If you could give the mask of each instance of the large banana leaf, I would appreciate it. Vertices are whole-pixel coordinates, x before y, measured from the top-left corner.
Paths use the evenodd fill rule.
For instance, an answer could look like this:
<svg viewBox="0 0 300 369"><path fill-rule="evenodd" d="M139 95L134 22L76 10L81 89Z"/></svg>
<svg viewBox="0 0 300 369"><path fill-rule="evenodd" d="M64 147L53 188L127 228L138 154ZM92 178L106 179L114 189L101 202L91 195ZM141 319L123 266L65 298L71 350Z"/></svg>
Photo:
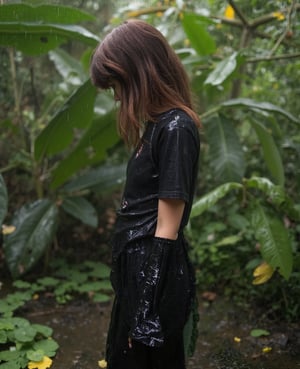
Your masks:
<svg viewBox="0 0 300 369"><path fill-rule="evenodd" d="M255 120L251 119L250 121L252 126L253 127L260 142L263 152L264 159L266 164L272 175L277 184L284 186L285 178L283 165L281 157L275 142L270 132L266 128L263 124Z"/></svg>
<svg viewBox="0 0 300 369"><path fill-rule="evenodd" d="M99 117L93 121L91 126L86 131L78 144L72 152L64 159L60 161L60 162L53 172L53 176L51 185L54 189L62 184L80 169L90 165L99 163L105 159L107 155L107 150L119 141L115 125L115 112L109 112L111 113Z"/></svg>
<svg viewBox="0 0 300 369"><path fill-rule="evenodd" d="M0 175L0 228L2 224L7 212L8 198L6 186L3 178L1 174Z"/></svg>
<svg viewBox="0 0 300 369"><path fill-rule="evenodd" d="M82 21L91 21L96 20L94 16L81 10L78 8L59 5L41 4L42 5L33 6L28 4L20 3L13 4L4 4L0 6L0 22L7 22L16 21L20 22L41 23L49 22L47 23L70 24L76 24Z"/></svg>
<svg viewBox="0 0 300 369"><path fill-rule="evenodd" d="M64 79L64 81L70 83L74 85L80 85L84 83L88 77L81 63L76 59L62 49L58 48L57 50L49 52L49 57L54 63L58 71Z"/></svg>
<svg viewBox="0 0 300 369"><path fill-rule="evenodd" d="M88 189L91 189L95 191L104 191L113 189L117 186L119 186L124 182L125 178L126 164L119 165L103 165L97 168L92 169L66 184L62 189L65 192L71 194Z"/></svg>
<svg viewBox="0 0 300 369"><path fill-rule="evenodd" d="M243 187L241 184L232 182L230 183L226 183L221 185L202 197L193 204L191 214L191 218L198 216L209 209L214 205L229 192L236 189L242 189Z"/></svg>
<svg viewBox="0 0 300 369"><path fill-rule="evenodd" d="M234 107L239 106L248 108L257 112L266 112L279 113L293 122L297 124L300 124L300 120L294 116L290 113L276 105L272 104L268 102L258 102L254 100L246 98L238 98L236 99L227 100L221 104L221 107Z"/></svg>
<svg viewBox="0 0 300 369"><path fill-rule="evenodd" d="M210 19L201 15L198 15L194 13L184 13L182 20L182 25L185 32L191 44L200 56L213 54L216 48L215 41L211 36L206 29L208 25L215 24Z"/></svg>
<svg viewBox="0 0 300 369"><path fill-rule="evenodd" d="M56 205L51 201L47 199L43 199L22 207L14 216L11 222L16 228L14 232L4 237L4 251L7 264L11 273L14 278L28 271L36 264L51 242L55 234L58 218L58 210Z"/></svg>
<svg viewBox="0 0 300 369"><path fill-rule="evenodd" d="M69 39L73 39L78 40L94 47L99 41L98 37L83 27L74 24L84 20L93 19L93 17L75 8L64 7L55 5L43 5L34 7L26 4L7 4L0 6L0 45L11 46L16 48L26 54L31 55L37 55L45 53L61 44Z"/></svg>
<svg viewBox="0 0 300 369"><path fill-rule="evenodd" d="M259 243L261 253L265 261L275 269L279 268L279 271L286 280L291 276L293 260L292 253L292 244L287 230L281 220L277 218L273 215L269 215L261 205L257 201L252 207L250 214L251 225L255 233L255 236Z"/></svg>
<svg viewBox="0 0 300 369"><path fill-rule="evenodd" d="M88 127L92 121L95 97L96 95L96 88L91 83L89 79L78 89L72 95L36 139L35 144L35 157L38 161L44 156L50 156L59 152L67 148L71 143L74 137L74 128L79 128L84 129Z"/></svg>
<svg viewBox="0 0 300 369"><path fill-rule="evenodd" d="M89 201L82 197L68 197L63 200L62 207L64 210L72 216L82 221L83 223L88 225L92 227L97 227L98 223L98 219L96 210L92 204Z"/></svg>
<svg viewBox="0 0 300 369"><path fill-rule="evenodd" d="M204 121L204 123L207 140L209 144L209 153L210 163L215 176L217 179L223 182L240 182L243 177L245 170L244 153L235 129L229 120L224 116L215 115L208 120Z"/></svg>

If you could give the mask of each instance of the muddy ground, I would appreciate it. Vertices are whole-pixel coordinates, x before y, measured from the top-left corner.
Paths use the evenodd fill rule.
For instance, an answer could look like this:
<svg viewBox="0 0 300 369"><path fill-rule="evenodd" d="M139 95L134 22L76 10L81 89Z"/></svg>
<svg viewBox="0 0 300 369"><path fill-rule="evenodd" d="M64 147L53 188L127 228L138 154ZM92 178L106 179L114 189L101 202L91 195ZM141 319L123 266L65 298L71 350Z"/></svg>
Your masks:
<svg viewBox="0 0 300 369"><path fill-rule="evenodd" d="M253 312L241 311L238 307L232 306L230 302L218 298L212 302L203 301L200 296L199 310L200 314L199 333L195 355L189 359L187 369L300 369L300 326L296 324L278 323L263 320ZM29 306L24 313L30 321L47 325L53 328L54 332L53 337L59 344L60 348L53 362L52 369L98 369L98 361L104 358L105 343L110 313L111 303L92 303L87 301L77 300L65 305L58 305L51 299L42 301L36 302L33 309ZM267 336L256 338L250 335L251 330L256 328L265 329L271 333Z"/></svg>

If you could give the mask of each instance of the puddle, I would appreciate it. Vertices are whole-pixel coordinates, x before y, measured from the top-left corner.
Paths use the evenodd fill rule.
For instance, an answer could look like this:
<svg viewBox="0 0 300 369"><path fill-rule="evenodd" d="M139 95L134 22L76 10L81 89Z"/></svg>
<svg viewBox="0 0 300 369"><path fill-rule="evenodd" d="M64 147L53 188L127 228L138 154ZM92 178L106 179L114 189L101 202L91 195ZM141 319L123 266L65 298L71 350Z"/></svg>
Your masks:
<svg viewBox="0 0 300 369"><path fill-rule="evenodd" d="M285 323L265 326L255 318L243 313L239 309L218 300L209 305L200 303L200 313L199 336L194 357L189 360L187 369L300 369L300 327L289 325ZM28 309L25 315L31 322L44 324L53 328L53 338L59 343L60 347L53 362L52 369L98 369L97 361L104 358L105 343L110 313L111 304L98 304L85 301L74 301L64 306L55 305L51 301L41 303L39 308L34 307L34 311ZM250 336L250 331L255 328L261 328L266 329L270 332L269 336L255 338ZM271 351L265 354L262 350L267 347L271 347Z"/></svg>

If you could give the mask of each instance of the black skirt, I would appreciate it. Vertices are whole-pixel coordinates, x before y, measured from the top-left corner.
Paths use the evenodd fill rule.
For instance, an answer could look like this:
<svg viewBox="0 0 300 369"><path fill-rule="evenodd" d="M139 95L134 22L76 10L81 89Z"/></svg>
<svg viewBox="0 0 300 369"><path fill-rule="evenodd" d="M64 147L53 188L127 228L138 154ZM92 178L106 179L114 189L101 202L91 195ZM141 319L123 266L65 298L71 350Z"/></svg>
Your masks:
<svg viewBox="0 0 300 369"><path fill-rule="evenodd" d="M183 338L183 330L191 311L191 307L195 296L195 283L193 269L187 255L187 243L181 233L176 241L155 237L149 237L129 242L113 263L111 278L112 284L115 292L115 296L107 342L107 354L108 369L185 369L185 354Z"/></svg>

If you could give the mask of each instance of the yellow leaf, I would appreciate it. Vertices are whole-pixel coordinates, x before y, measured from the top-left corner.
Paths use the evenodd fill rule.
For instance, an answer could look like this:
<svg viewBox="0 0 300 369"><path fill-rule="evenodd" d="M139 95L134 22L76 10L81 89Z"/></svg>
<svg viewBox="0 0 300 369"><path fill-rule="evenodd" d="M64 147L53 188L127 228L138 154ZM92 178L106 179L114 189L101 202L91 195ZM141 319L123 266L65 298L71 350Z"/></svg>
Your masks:
<svg viewBox="0 0 300 369"><path fill-rule="evenodd" d="M234 341L237 343L241 342L241 338L237 337L234 337Z"/></svg>
<svg viewBox="0 0 300 369"><path fill-rule="evenodd" d="M28 365L28 369L45 369L50 368L52 364L52 360L49 357L45 356L44 356L42 361L38 362L29 362Z"/></svg>
<svg viewBox="0 0 300 369"><path fill-rule="evenodd" d="M280 12L273 12L272 14L274 18L276 18L280 21L284 20L285 18L284 14Z"/></svg>
<svg viewBox="0 0 300 369"><path fill-rule="evenodd" d="M98 364L100 368L107 368L107 364L106 360L101 360L97 362L99 363Z"/></svg>
<svg viewBox="0 0 300 369"><path fill-rule="evenodd" d="M231 7L233 6L228 5L225 10L224 15L226 18L230 19L234 19L235 15L235 12L233 8Z"/></svg>
<svg viewBox="0 0 300 369"><path fill-rule="evenodd" d="M268 263L264 262L263 262L254 270L253 275L255 278L252 283L255 285L262 284L268 281L272 276L274 272L274 269Z"/></svg>
<svg viewBox="0 0 300 369"><path fill-rule="evenodd" d="M262 350L263 353L267 353L273 350L272 349L271 347L264 347Z"/></svg>
<svg viewBox="0 0 300 369"><path fill-rule="evenodd" d="M12 225L8 226L3 224L2 227L2 234L4 235L8 235L12 233L16 230L16 227Z"/></svg>

